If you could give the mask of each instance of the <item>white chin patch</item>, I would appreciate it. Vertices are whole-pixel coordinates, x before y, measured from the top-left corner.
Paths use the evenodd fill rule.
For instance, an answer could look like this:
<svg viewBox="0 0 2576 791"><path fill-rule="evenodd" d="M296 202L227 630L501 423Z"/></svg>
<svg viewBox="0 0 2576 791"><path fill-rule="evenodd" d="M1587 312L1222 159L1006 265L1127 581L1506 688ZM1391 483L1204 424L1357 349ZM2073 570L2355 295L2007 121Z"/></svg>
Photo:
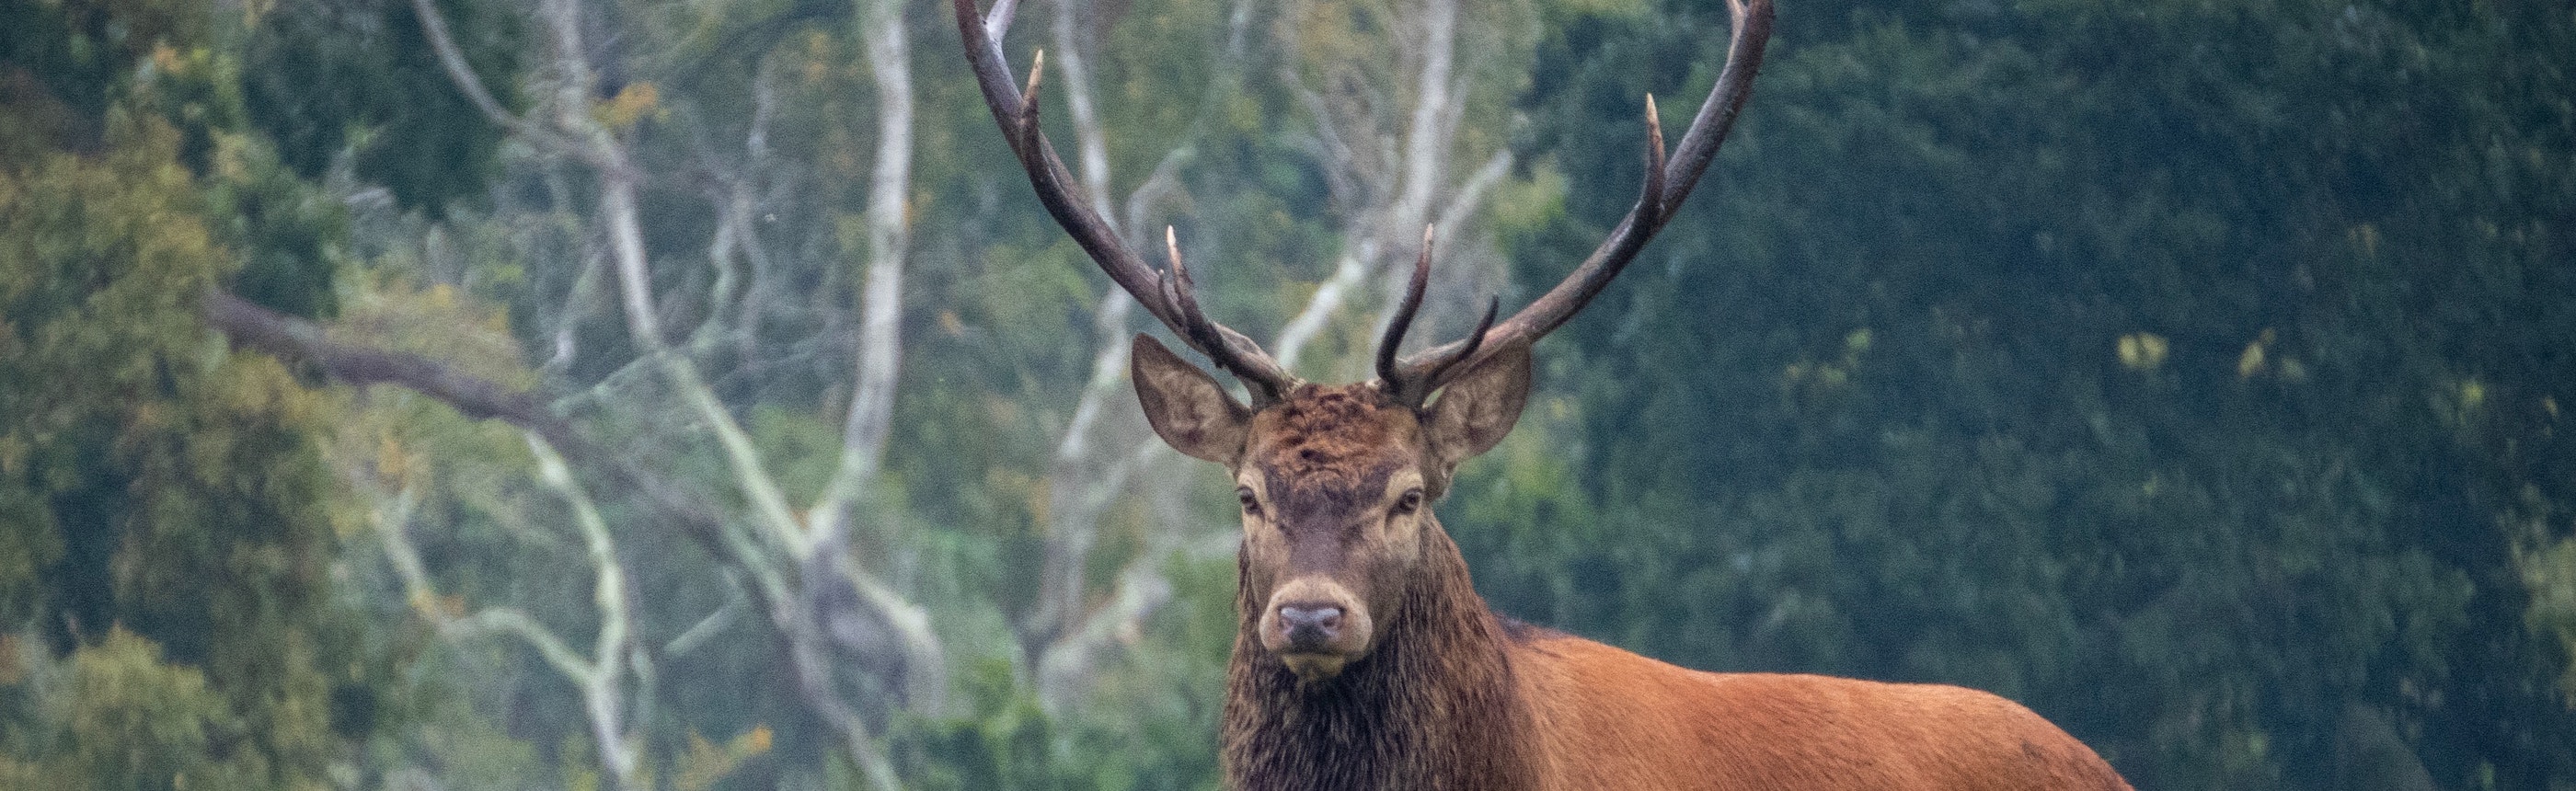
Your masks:
<svg viewBox="0 0 2576 791"><path fill-rule="evenodd" d="M1282 662L1303 681L1311 683L1328 680L1338 675L1347 663L1347 658L1338 654L1299 653L1281 655Z"/></svg>

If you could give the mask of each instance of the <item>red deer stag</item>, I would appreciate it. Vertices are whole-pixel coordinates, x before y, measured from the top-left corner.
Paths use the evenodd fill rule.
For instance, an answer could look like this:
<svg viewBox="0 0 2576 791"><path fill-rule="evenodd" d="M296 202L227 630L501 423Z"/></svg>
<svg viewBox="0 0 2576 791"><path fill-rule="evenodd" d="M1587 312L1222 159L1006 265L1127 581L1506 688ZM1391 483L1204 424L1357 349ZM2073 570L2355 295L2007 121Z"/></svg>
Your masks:
<svg viewBox="0 0 2576 791"><path fill-rule="evenodd" d="M1301 382L1246 336L1208 320L1195 302L1190 277L1167 233L1168 273L1152 271L1068 185L1074 183L1038 126L1036 70L1023 94L1000 51L1001 22L988 27L972 0L952 0L964 44L989 107L1049 212L1109 275L1188 345L1246 385L1252 404L1236 403L1215 379L1144 334L1134 339L1133 380L1152 428L1176 450L1230 469L1241 505L1239 617L1221 735L1225 781L1235 789L1873 789L2125 789L2129 786L2092 750L2024 707L1994 695L1952 686L1881 683L1810 675L1716 674L1680 668L1601 644L1496 617L1475 592L1461 554L1428 507L1445 493L1457 464L1494 446L1515 423L1529 388L1531 345L1584 307L1667 221L1709 163L1746 99L1772 23L1770 0L1733 0L1733 42L1722 74L1669 162L1651 100L1647 100L1647 182L1635 207L1585 263L1530 306L1497 324L1492 308L1468 337L1396 359L1428 279L1430 236L1376 355L1376 381L1334 387Z"/></svg>

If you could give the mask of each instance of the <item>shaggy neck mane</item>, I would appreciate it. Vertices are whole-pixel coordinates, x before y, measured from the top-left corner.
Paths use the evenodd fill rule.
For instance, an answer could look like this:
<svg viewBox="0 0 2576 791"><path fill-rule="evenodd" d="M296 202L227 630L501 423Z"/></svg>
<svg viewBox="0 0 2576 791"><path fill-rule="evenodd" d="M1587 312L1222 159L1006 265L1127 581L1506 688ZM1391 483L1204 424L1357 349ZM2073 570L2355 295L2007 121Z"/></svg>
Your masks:
<svg viewBox="0 0 2576 791"><path fill-rule="evenodd" d="M1242 624L1233 650L1223 732L1223 756L1229 787L1241 791L1409 789L1468 789L1500 791L1535 788L1528 715L1506 658L1503 629L1474 591L1457 547L1435 523L1430 524L1429 571L1410 584L1394 617L1368 655L1328 681L1308 686L1262 648L1254 631L1262 602L1248 586L1238 586L1238 608Z"/></svg>

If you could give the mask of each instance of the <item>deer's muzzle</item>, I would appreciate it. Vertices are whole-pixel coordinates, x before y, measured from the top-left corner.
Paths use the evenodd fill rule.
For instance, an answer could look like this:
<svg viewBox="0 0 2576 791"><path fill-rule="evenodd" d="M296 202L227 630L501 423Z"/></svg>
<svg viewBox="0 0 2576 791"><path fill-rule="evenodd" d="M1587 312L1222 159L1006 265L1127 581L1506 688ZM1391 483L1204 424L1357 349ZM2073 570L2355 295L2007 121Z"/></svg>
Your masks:
<svg viewBox="0 0 2576 791"><path fill-rule="evenodd" d="M1345 587L1328 579L1308 577L1291 581L1274 592L1259 618L1258 631L1261 645L1303 679L1310 682L1328 680L1367 652L1373 625L1364 605Z"/></svg>

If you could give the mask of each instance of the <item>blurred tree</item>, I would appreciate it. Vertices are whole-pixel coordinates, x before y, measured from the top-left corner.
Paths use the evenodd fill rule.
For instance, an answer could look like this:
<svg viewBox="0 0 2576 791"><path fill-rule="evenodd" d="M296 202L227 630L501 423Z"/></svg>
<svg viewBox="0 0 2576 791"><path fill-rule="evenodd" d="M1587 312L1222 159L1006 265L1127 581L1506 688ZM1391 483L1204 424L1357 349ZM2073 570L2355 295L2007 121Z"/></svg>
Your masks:
<svg viewBox="0 0 2576 791"><path fill-rule="evenodd" d="M48 785L89 788L321 788L347 776L356 747L405 714L389 643L338 607L329 573L337 496L313 443L334 409L267 357L234 355L196 319L199 296L221 286L308 316L330 310L330 274L347 230L335 205L279 167L260 139L244 135L234 28L196 3L47 3L0 6L0 256L0 451L0 713L0 774L44 777Z"/></svg>
<svg viewBox="0 0 2576 791"><path fill-rule="evenodd" d="M319 788L389 711L389 672L357 624L331 602L332 486L312 444L330 409L270 358L231 354L198 323L194 303L235 261L201 214L208 194L180 162L182 134L151 116L111 107L98 155L44 154L0 172L0 333L8 373L0 382L0 531L0 615L9 625L6 684L0 687L0 760L76 788Z"/></svg>
<svg viewBox="0 0 2576 791"><path fill-rule="evenodd" d="M292 0L260 6L246 48L244 99L250 122L273 140L285 162L306 179L319 179L338 164L363 183L385 188L401 208L437 208L458 200L480 200L495 175L503 131L488 124L458 122L475 116L476 108L443 72L412 5L404 0ZM443 0L435 4L448 20L465 61L489 79L502 103L517 105L517 75L526 42L521 19L506 4Z"/></svg>

